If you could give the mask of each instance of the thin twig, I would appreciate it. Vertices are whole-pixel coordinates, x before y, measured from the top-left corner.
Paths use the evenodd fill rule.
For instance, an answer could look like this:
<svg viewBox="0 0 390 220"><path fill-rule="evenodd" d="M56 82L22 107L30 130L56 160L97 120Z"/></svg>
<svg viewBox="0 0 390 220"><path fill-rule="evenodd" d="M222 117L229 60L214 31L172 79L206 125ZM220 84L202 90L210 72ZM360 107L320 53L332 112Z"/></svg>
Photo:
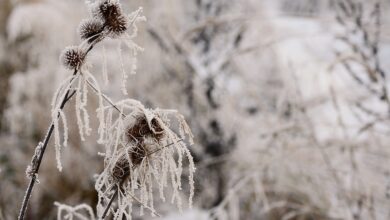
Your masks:
<svg viewBox="0 0 390 220"><path fill-rule="evenodd" d="M159 151L163 150L163 149L172 145L179 142L183 141L183 139L179 139L178 141L174 142L164 146L164 147L158 149L144 156L145 157L147 157L153 154L158 152Z"/></svg>
<svg viewBox="0 0 390 220"><path fill-rule="evenodd" d="M104 94L100 92L99 91L89 80L86 80L87 84L97 93L99 94L100 93L103 99L106 101L114 108L120 113L121 113L124 118L127 115L124 115L120 109L113 103L113 101Z"/></svg>
<svg viewBox="0 0 390 220"><path fill-rule="evenodd" d="M161 215L157 213L154 209L144 204L135 196L130 193L129 195L136 201L144 207L148 209L155 215L158 217L161 217Z"/></svg>
<svg viewBox="0 0 390 220"><path fill-rule="evenodd" d="M47 146L53 132L54 128L54 122L52 122L44 139L41 151L39 153L37 162L36 167L33 171L32 175L31 176L30 182L26 191L19 214L18 218L19 220L23 220L25 216L27 209L28 203L31 196L32 191L36 181L38 172ZM68 102L75 93L75 91L71 92L70 93L71 89L69 88L61 103L60 108L60 110L62 110L67 102ZM77 70L75 70L73 76L75 77L77 73ZM70 84L72 83L75 78L70 79ZM58 117L60 116L58 112Z"/></svg>
<svg viewBox="0 0 390 220"><path fill-rule="evenodd" d="M118 190L119 192L118 188L117 188L114 193L107 206L101 218L104 219L105 219L106 216L109 210L111 205L118 194Z"/></svg>

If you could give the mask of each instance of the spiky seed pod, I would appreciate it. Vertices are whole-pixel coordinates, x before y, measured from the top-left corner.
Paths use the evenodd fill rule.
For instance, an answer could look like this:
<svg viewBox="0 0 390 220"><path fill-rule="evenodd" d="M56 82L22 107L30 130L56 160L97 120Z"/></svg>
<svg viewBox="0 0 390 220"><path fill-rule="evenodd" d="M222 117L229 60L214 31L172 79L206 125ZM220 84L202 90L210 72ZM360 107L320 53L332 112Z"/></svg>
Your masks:
<svg viewBox="0 0 390 220"><path fill-rule="evenodd" d="M86 19L82 21L79 26L78 31L80 35L81 39L87 40L90 42L94 40L98 37L98 34L102 32L103 28L103 24L100 20L94 19Z"/></svg>
<svg viewBox="0 0 390 220"><path fill-rule="evenodd" d="M114 167L111 173L111 175L116 182L120 182L124 180L130 175L132 167L131 167L126 154L122 154L116 162ZM127 153L131 161L133 168L138 167L136 166L140 165L143 160L147 155L147 147L145 143L143 142L138 142L134 147L129 149Z"/></svg>
<svg viewBox="0 0 390 220"><path fill-rule="evenodd" d="M115 17L122 15L122 10L119 1L115 0L99 0L101 1L97 1L92 10L92 12L93 16L104 21L110 20L114 18Z"/></svg>
<svg viewBox="0 0 390 220"><path fill-rule="evenodd" d="M105 24L107 28L111 34L111 36L118 36L122 34L127 31L128 27L128 19L126 16L122 15L118 16L113 18L114 19L107 20Z"/></svg>
<svg viewBox="0 0 390 220"><path fill-rule="evenodd" d="M147 155L147 147L145 143L144 142L140 142L142 143L139 143L133 148L129 150L130 156L131 162L132 160L133 165L138 166Z"/></svg>
<svg viewBox="0 0 390 220"><path fill-rule="evenodd" d="M153 118L151 121L151 128L149 125L145 116L146 115L142 115L135 118L135 120L126 131L126 135L129 141L136 142L143 142L144 138L147 137L151 137L158 141L159 143L164 136L164 130L160 124L159 123L157 119Z"/></svg>
<svg viewBox="0 0 390 220"><path fill-rule="evenodd" d="M119 158L116 162L111 174L111 175L114 180L114 181L119 182L127 178L130 174L130 164L126 156L124 155L120 157Z"/></svg>
<svg viewBox="0 0 390 220"><path fill-rule="evenodd" d="M64 49L60 57L60 59L62 63L66 68L73 69L78 69L84 62L85 57L85 53L77 46L71 46Z"/></svg>
<svg viewBox="0 0 390 220"><path fill-rule="evenodd" d="M103 21L104 25L112 37L114 37L120 35L125 32L128 28L128 19L123 13L119 1L115 0L102 0L97 2L92 11L93 16L98 19Z"/></svg>

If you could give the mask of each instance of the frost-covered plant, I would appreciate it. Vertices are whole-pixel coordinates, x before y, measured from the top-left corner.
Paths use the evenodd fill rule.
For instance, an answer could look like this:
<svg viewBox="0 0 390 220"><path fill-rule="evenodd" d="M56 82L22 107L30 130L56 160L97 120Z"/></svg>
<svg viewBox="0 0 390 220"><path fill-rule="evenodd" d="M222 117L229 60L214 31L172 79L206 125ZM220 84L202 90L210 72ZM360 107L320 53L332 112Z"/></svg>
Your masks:
<svg viewBox="0 0 390 220"><path fill-rule="evenodd" d="M81 139L84 140L84 135L89 135L91 131L89 124L89 116L86 109L88 93L88 87L92 88L97 94L99 98L99 106L103 108L103 97L107 98L101 94L100 88L94 75L89 72L90 65L86 61L86 56L93 48L97 44L107 37L121 39L121 42L125 42L129 49L133 51L143 50L131 40L136 36L137 29L134 23L146 19L139 14L143 11L141 7L129 16L124 15L120 6L119 1L115 0L101 0L89 5L91 10L92 18L82 21L79 27L79 32L80 36L84 41L78 46L71 46L66 48L61 54L60 59L63 65L67 68L74 71L74 74L67 79L62 83L54 96L52 103L52 116L54 123L54 127L57 163L58 170L62 169L61 163L59 159L60 152L59 127L58 125L60 118L64 126L64 147L67 143L67 132L65 115L60 108L66 94L74 87L76 98L76 115ZM102 110L98 116L100 122L99 133L101 133L103 128L104 114ZM131 23L134 31L130 37L126 32ZM127 76L125 70L123 78L122 88L125 88L126 81ZM124 89L124 93L126 94L126 90Z"/></svg>
<svg viewBox="0 0 390 220"><path fill-rule="evenodd" d="M192 134L183 117L174 111L156 110L146 109L140 102L133 100L124 100L114 104L110 99L101 92L100 87L95 77L90 71L91 66L87 61L87 55L95 46L106 38L119 39L119 51L124 42L134 56L131 73L135 73L137 52L143 49L132 41L138 32L135 23L146 19L139 14L143 12L141 8L129 15L125 15L118 0L99 0L88 4L91 14L91 18L81 22L79 29L80 36L83 41L80 45L68 47L61 53L60 60L64 66L73 71L73 75L64 80L53 96L51 113L52 123L44 140L38 145L30 165L26 172L31 179L20 212L19 219L23 219L33 187L37 179L40 164L50 137L54 133L57 167L61 172L61 146L67 146L68 135L67 120L63 110L66 103L75 95L76 101L76 115L79 132L82 140L92 132L90 125L88 112L86 108L88 101L88 89L92 89L99 98L99 106L97 113L99 124L98 132L100 136L98 142L106 145L105 160L105 169L96 180L96 189L99 195L99 202L97 206L98 216L104 218L114 199L118 194L118 211L113 211L116 220L124 215L131 219L131 209L133 199L141 204L141 215L144 207L148 208L155 214L153 207L153 189L154 181L159 186L160 196L165 201L164 189L168 184L169 175L173 192L172 202L176 202L179 209L181 209L181 201L179 195L181 188L181 179L183 154L187 157L189 164L190 197L189 201L190 207L194 191L193 173L195 169L193 160L184 140L187 136L192 144ZM95 218L91 208L86 205L71 207L57 203L58 209L58 219L65 218L70 219L74 217L88 219L77 212L81 209L86 209L92 219ZM180 136L176 135L170 128L169 116L175 116L179 123ZM127 75L124 69L121 53L119 52L123 75L122 92L127 95L125 86ZM135 189L139 189L140 200L135 196ZM63 129L63 144L61 144L61 121ZM116 187L115 195L110 198L111 190ZM132 26L132 35L127 34L128 28ZM102 105L105 99L109 106ZM64 217L62 212L67 212ZM111 201L106 205L107 200ZM105 74L104 79L108 78Z"/></svg>
<svg viewBox="0 0 390 220"><path fill-rule="evenodd" d="M100 216L104 209L104 205L112 198L112 193L110 189L115 188L115 192L118 196L118 210L113 212L116 219L121 219L122 215L130 216L133 199L142 204L141 213L142 215L144 206L149 209L155 214L153 203L153 187L157 186L159 190L159 196L165 202L164 187L171 186L173 193L171 200L181 211L182 205L181 197L178 192L182 189L181 179L183 163L183 156L187 157L189 165L189 178L190 188L189 205L191 206L194 189L193 175L195 168L191 154L183 140L188 137L190 142L192 142L192 134L187 124L184 120L183 116L172 110L150 109L145 108L141 103L135 100L124 100L115 104L120 110L119 115L111 106L105 107L106 117L106 129L102 138L106 147L105 158L105 170L98 176L95 187L99 193L98 216ZM179 123L180 136L170 129L170 116L175 117Z"/></svg>

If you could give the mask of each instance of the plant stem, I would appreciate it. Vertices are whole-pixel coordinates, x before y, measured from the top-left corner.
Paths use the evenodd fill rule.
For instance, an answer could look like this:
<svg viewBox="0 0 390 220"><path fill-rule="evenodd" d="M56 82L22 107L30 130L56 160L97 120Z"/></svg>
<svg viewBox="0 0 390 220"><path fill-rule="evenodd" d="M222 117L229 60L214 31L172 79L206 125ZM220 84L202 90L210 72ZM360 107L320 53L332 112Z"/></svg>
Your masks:
<svg viewBox="0 0 390 220"><path fill-rule="evenodd" d="M122 113L120 109L115 105L111 99L101 92L100 93L103 99L107 102L120 113L124 117L126 117L126 115ZM97 93L95 94L99 94L99 90L88 80L86 80L87 84Z"/></svg>
<svg viewBox="0 0 390 220"><path fill-rule="evenodd" d="M114 193L109 202L107 205L107 206L101 218L102 219L104 220L113 202L117 195L119 190L117 189L119 188L117 188Z"/></svg>
<svg viewBox="0 0 390 220"><path fill-rule="evenodd" d="M22 203L22 206L19 213L18 220L23 220L25 216L30 197L34 186L36 182L37 176L45 151L45 150L52 135L54 128L54 122L52 122L44 139L41 151L39 152L38 159L36 167L33 171L33 175L32 175ZM62 101L61 100L60 110L64 110L63 109L65 105L71 98L75 93L75 91L71 92L71 89L68 89ZM75 77L77 73L77 70L75 70L73 76ZM74 78L69 82L72 83ZM59 117L59 113L58 116L56 117Z"/></svg>
<svg viewBox="0 0 390 220"><path fill-rule="evenodd" d="M18 220L23 220L25 216L27 209L28 203L31 196L32 191L36 181L39 169L45 150L53 132L54 128L54 123L53 120L44 139L42 149L39 154L37 163L36 167L33 171L31 178L22 203L22 206L19 213ZM86 48L85 56L92 50L95 45L96 44L101 40L103 36L101 32L94 36L95 37L92 41L88 40L88 39L84 41L89 43L87 50ZM65 105L71 98L76 92L77 91L69 92L71 91L70 87L66 92L66 94L61 102L60 109L62 111ZM73 78L71 79L69 83L71 84L79 71L79 68L76 68L73 73ZM61 117L60 116L59 112L57 117Z"/></svg>

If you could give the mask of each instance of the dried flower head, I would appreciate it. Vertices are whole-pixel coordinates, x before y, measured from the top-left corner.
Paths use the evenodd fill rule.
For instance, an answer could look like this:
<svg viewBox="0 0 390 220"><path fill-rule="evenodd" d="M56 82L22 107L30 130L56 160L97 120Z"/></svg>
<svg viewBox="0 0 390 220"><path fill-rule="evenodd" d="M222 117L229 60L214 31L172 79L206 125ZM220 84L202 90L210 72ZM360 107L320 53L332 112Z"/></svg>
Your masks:
<svg viewBox="0 0 390 220"><path fill-rule="evenodd" d="M60 59L62 63L66 68L73 69L77 69L83 65L85 57L85 53L77 46L71 46L64 49L60 57Z"/></svg>
<svg viewBox="0 0 390 220"><path fill-rule="evenodd" d="M129 126L126 131L126 137L127 137L129 141L136 142L142 142L145 137L150 137L157 141L161 141L164 136L164 129L163 129L161 124L160 123L156 118L152 118L149 123L144 114L140 112L140 114L134 117L134 121L133 119L129 124Z"/></svg>
<svg viewBox="0 0 390 220"><path fill-rule="evenodd" d="M122 13L121 5L118 0L99 0L101 1L97 1L93 9L92 10L93 15L103 20L108 20L113 18L114 17L121 15Z"/></svg>
<svg viewBox="0 0 390 220"><path fill-rule="evenodd" d="M131 165L126 155L124 153L122 156L118 158L112 170L111 175L113 178L115 182L120 182L127 178L130 174L131 168L130 170Z"/></svg>
<svg viewBox="0 0 390 220"><path fill-rule="evenodd" d="M140 143L138 143L134 146L130 148L125 152L119 156L115 163L115 165L112 170L111 175L113 178L115 182L121 182L125 180L129 177L131 170L140 165L141 163L148 154L148 145L144 142Z"/></svg>
<svg viewBox="0 0 390 220"><path fill-rule="evenodd" d="M148 147L146 143L144 142L137 144L134 148L130 149L129 150L130 160L131 158L132 163L134 166L138 166L143 160L147 155L149 151L148 152Z"/></svg>
<svg viewBox="0 0 390 220"><path fill-rule="evenodd" d="M115 0L101 0L96 3L92 10L92 13L94 17L103 21L105 27L111 35L116 36L121 34L125 32L128 28L128 18L123 13L119 1Z"/></svg>
<svg viewBox="0 0 390 220"><path fill-rule="evenodd" d="M106 26L112 36L115 36L120 35L127 31L128 27L128 20L126 16L122 15L115 17L115 19L109 20L106 21Z"/></svg>
<svg viewBox="0 0 390 220"><path fill-rule="evenodd" d="M94 19L84 19L80 24L78 30L79 33L81 38L85 40L88 39L89 43L90 42L94 40L98 37L99 33L101 33L103 29L103 24L100 20Z"/></svg>
<svg viewBox="0 0 390 220"><path fill-rule="evenodd" d="M144 208L148 208L152 213L156 213L153 207L155 195L157 193L162 201L166 200L164 191L167 187L172 193L172 203L176 203L180 211L182 207L182 178L184 163L188 163L188 182L190 190L188 201L189 206L191 207L194 193L194 177L195 167L194 162L186 141L192 143L192 134L182 115L173 110L152 109L146 108L139 102L135 100L127 99L113 104L120 110L119 114L110 105L101 110L105 112L106 125L104 130L100 134L106 146L104 171L97 178L95 187L99 195L99 204L106 204L112 197L112 190L106 190L119 185L119 191L123 195L117 198L117 203L121 208L111 214L121 216L123 210L129 210L132 205L132 200L127 198L133 198L142 204L140 211L141 214ZM176 119L178 124L178 134L171 129L170 119Z"/></svg>

